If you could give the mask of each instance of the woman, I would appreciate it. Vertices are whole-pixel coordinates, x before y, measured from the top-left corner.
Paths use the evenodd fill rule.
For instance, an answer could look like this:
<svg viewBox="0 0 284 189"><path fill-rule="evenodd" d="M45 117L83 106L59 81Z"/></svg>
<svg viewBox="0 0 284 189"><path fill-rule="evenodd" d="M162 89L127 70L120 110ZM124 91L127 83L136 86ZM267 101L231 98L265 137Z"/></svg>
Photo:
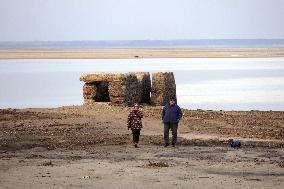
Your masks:
<svg viewBox="0 0 284 189"><path fill-rule="evenodd" d="M139 137L140 135L140 131L143 126L142 125L142 121L141 119L143 118L142 107L138 106L140 105L136 103L135 105L134 103L134 108L130 113L128 117L128 129L132 129L133 141L135 148L138 148Z"/></svg>

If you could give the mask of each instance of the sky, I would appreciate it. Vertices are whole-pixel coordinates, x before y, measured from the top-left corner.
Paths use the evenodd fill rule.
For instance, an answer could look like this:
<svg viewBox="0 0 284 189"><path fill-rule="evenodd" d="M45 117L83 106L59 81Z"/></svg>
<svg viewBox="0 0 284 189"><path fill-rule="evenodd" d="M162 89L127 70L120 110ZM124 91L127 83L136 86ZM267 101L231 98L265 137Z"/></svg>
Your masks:
<svg viewBox="0 0 284 189"><path fill-rule="evenodd" d="M284 0L79 0L0 0L0 41L55 41L78 40L162 40L185 39L284 39Z"/></svg>

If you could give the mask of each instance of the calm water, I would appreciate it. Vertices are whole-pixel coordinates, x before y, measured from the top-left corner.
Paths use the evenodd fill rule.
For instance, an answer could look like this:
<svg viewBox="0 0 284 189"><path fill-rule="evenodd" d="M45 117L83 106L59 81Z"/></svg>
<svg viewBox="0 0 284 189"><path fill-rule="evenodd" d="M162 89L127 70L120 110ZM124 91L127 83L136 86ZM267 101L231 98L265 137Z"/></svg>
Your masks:
<svg viewBox="0 0 284 189"><path fill-rule="evenodd" d="M178 100L180 106L192 109L235 110L249 110L253 109L264 110L284 110L284 58L243 59L233 58L207 58L187 59L134 59L76 60L0 60L0 108L52 107L57 107L67 105L79 105L83 103L82 90L83 83L79 81L80 72L99 71L110 72L147 71L151 72L162 71L173 71L176 79Z"/></svg>

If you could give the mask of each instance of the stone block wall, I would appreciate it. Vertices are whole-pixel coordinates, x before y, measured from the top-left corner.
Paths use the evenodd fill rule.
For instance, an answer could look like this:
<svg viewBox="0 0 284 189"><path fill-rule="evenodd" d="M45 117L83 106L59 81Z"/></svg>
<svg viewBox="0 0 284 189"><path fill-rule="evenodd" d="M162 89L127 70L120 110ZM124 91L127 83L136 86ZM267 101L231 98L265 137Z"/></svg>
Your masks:
<svg viewBox="0 0 284 189"><path fill-rule="evenodd" d="M135 73L127 73L125 79L125 98L124 103L130 105L136 103L140 101L139 90L139 86L137 76L136 77Z"/></svg>
<svg viewBox="0 0 284 189"><path fill-rule="evenodd" d="M84 103L89 104L90 104L94 102L93 98L94 99L96 95L96 87L95 83L85 83L83 87L83 91Z"/></svg>
<svg viewBox="0 0 284 189"><path fill-rule="evenodd" d="M151 84L151 80L149 72L136 72L135 75L137 76L138 82L138 87L139 103L150 103Z"/></svg>
<svg viewBox="0 0 284 189"><path fill-rule="evenodd" d="M112 75L111 81L109 83L109 88L110 102L121 104L125 103L125 92L126 88L125 83L125 74L117 74L113 76Z"/></svg>
<svg viewBox="0 0 284 189"><path fill-rule="evenodd" d="M150 103L150 102L154 105L163 105L168 102L169 97L176 94L175 82L174 77L172 72L168 72L164 73L161 72L152 74L152 87L151 84L151 80L149 72L131 72L129 73L87 73L80 76L81 81L85 82L83 89L84 103L87 104L91 104L95 102L111 102L119 104L124 104L131 105L135 103Z"/></svg>
<svg viewBox="0 0 284 189"><path fill-rule="evenodd" d="M176 96L176 87L175 80L173 72L158 72L152 74L152 80L151 99L151 104L156 105L164 105L168 103L170 97L172 96Z"/></svg>

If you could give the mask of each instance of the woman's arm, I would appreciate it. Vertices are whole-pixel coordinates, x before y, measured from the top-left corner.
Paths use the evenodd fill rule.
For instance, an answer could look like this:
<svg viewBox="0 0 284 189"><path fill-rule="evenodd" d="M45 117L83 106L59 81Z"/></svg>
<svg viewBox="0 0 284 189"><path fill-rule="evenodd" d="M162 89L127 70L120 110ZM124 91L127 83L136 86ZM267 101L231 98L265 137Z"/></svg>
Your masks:
<svg viewBox="0 0 284 189"><path fill-rule="evenodd" d="M131 111L129 115L128 114L127 124L128 128L132 128L131 127L132 113Z"/></svg>
<svg viewBox="0 0 284 189"><path fill-rule="evenodd" d="M143 112L139 110L137 113L140 118L143 118Z"/></svg>

